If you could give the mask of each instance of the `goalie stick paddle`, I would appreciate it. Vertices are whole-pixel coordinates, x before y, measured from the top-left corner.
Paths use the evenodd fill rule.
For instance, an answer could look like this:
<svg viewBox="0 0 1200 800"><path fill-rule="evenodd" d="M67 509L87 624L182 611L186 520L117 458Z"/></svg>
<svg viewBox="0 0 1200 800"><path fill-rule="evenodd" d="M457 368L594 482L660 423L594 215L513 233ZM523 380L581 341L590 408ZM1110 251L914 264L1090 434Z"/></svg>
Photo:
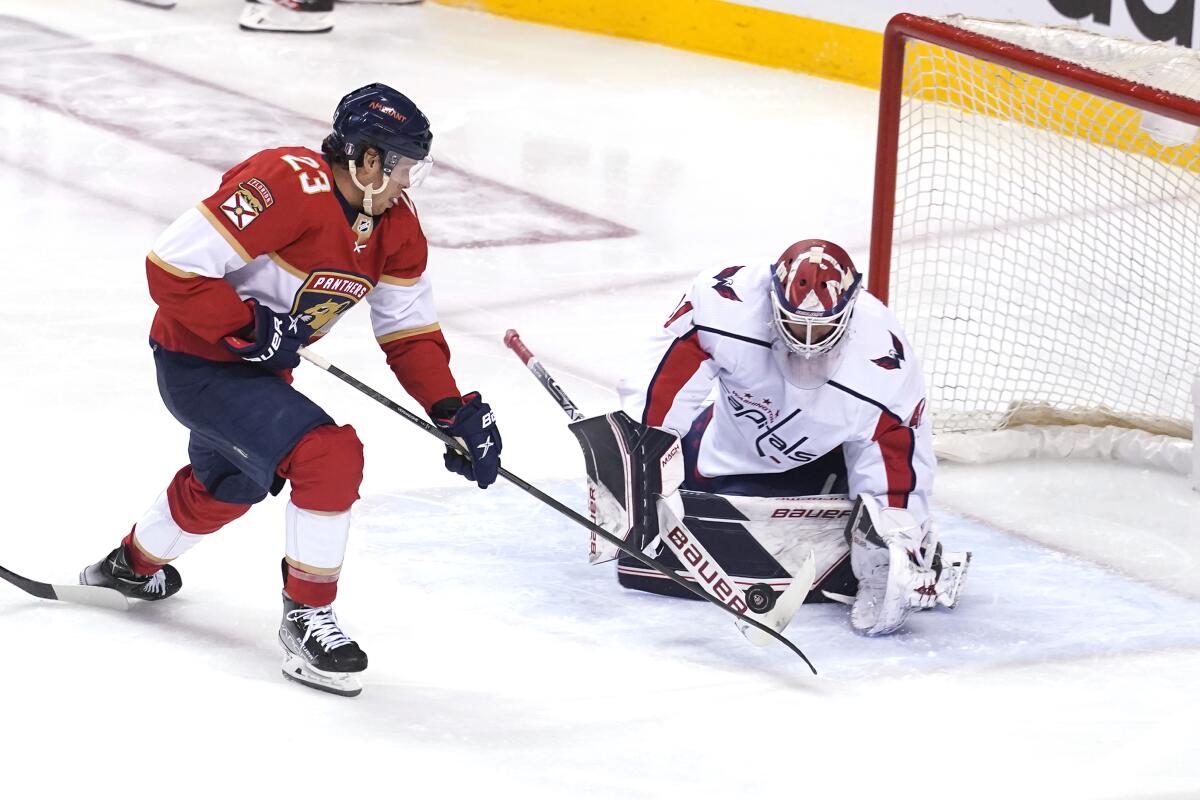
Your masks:
<svg viewBox="0 0 1200 800"><path fill-rule="evenodd" d="M748 625L777 640L805 662L814 675L818 672L804 653L791 641L776 631L722 603L680 577L671 569L633 548L564 504L500 466L499 474L516 486L573 521L609 542L645 566L658 572L701 599L709 602ZM455 439L401 405L340 369L324 358L305 347L301 347L298 352L301 357L383 405L439 440L445 445L469 458L461 444Z"/></svg>
<svg viewBox="0 0 1200 800"><path fill-rule="evenodd" d="M54 600L117 610L128 610L128 599L118 591L104 587L76 585L65 585L45 583L26 578L0 566L0 577L29 594L42 599Z"/></svg>
<svg viewBox="0 0 1200 800"><path fill-rule="evenodd" d="M537 358L531 352L521 339L517 331L513 329L508 329L504 337L504 344L515 353L570 418L574 421L583 420L584 416L573 401L569 398Z"/></svg>

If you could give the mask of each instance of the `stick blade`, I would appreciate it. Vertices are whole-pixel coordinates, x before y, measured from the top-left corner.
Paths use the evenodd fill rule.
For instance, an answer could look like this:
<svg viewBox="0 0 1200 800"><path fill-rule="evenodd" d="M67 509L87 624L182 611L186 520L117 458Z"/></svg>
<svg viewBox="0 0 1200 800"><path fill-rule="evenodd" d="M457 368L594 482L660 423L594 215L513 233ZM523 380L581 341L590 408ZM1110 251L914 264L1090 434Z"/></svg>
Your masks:
<svg viewBox="0 0 1200 800"><path fill-rule="evenodd" d="M812 551L801 566L788 589L780 595L772 609L764 614L749 613L750 616L780 634L793 619L811 590L816 578L815 555ZM735 623L748 641L758 646L766 646L772 641L772 637L761 630L748 625L739 620Z"/></svg>
<svg viewBox="0 0 1200 800"><path fill-rule="evenodd" d="M127 597L114 589L96 586L58 585L52 585L56 598L61 601L78 604L123 611L129 610L129 602Z"/></svg>

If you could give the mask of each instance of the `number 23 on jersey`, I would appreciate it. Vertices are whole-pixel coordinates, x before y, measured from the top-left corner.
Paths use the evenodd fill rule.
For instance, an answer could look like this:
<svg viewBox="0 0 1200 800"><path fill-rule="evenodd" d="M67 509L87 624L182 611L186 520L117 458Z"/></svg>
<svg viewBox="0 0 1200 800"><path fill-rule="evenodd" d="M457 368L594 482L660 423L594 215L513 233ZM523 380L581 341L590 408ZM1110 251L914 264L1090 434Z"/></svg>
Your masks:
<svg viewBox="0 0 1200 800"><path fill-rule="evenodd" d="M289 164L298 175L299 181L303 191L307 194L314 194L331 191L331 186L328 176L320 170L319 164L315 159L304 156L289 155L280 156L282 160Z"/></svg>

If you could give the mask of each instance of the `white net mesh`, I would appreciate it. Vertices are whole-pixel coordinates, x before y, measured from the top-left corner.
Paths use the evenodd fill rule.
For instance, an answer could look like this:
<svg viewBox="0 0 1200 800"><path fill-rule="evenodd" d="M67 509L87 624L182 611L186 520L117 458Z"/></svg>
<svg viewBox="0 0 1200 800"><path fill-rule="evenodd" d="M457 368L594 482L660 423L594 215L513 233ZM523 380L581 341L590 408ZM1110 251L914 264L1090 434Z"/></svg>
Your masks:
<svg viewBox="0 0 1200 800"><path fill-rule="evenodd" d="M1046 412L1053 420L1125 425L1191 437L1190 385L1200 369L1200 154L1195 127L1081 91L936 45L910 39L904 66L889 297L922 357L937 431L966 431L1004 427ZM1111 39L1081 31L952 18L946 22L1114 75L1200 99L1200 54L1183 48Z"/></svg>

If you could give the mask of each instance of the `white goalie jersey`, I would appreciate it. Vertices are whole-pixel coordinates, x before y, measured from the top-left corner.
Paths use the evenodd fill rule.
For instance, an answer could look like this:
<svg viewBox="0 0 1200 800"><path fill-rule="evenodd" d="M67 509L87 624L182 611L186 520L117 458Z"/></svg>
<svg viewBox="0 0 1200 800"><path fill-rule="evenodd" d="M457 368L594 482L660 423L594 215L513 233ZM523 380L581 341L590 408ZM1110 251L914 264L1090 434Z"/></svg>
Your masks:
<svg viewBox="0 0 1200 800"><path fill-rule="evenodd" d="M701 477L782 473L813 461L841 446L845 460L850 498L867 492L884 507L907 508L919 525L929 518L929 498L935 467L930 423L924 418L925 386L919 363L895 315L864 290L856 303L847 333L828 355L807 359L791 354L775 334L770 299L770 270L765 267L732 267L701 273L657 335L643 370L621 382L622 407L633 419L686 436L701 413L711 416L703 433L696 466Z"/></svg>

